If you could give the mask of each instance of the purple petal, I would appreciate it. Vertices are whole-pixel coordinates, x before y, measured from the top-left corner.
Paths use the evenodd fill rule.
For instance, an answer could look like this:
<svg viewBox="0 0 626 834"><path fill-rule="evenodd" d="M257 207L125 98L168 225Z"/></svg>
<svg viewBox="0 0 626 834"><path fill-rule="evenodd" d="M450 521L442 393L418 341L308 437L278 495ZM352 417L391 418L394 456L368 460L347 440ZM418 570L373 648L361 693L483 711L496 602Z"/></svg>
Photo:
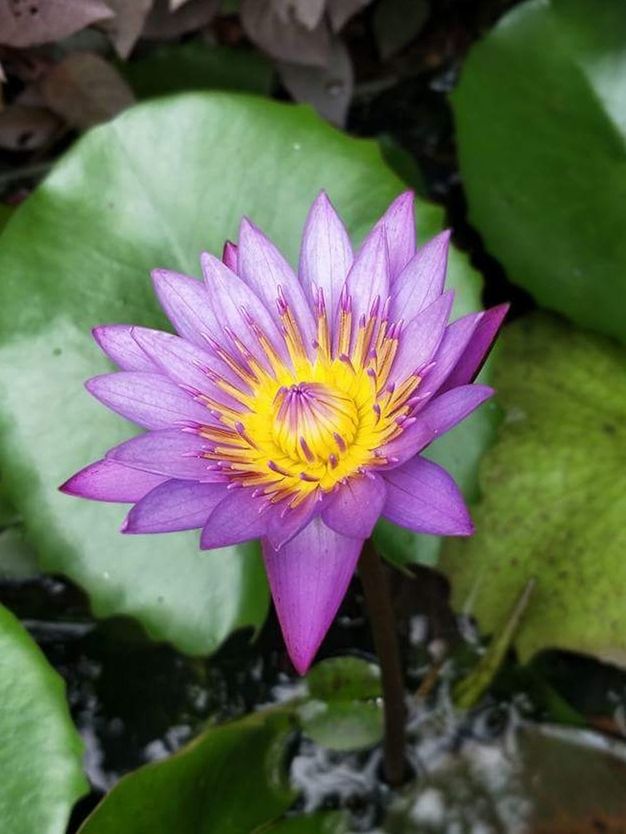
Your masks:
<svg viewBox="0 0 626 834"><path fill-rule="evenodd" d="M241 404L232 397L225 394L219 386L210 380L208 374L216 373L243 391L249 391L246 385L224 363L211 353L196 346L187 340L169 333L143 328L134 328L133 335L139 345L154 362L159 370L176 383L193 388L230 407L241 408ZM206 412L205 419L209 419Z"/></svg>
<svg viewBox="0 0 626 834"><path fill-rule="evenodd" d="M351 299L353 331L355 331L362 316L368 317L376 298L381 306L385 303L389 294L389 255L384 224L378 224L367 236L357 254L347 277L345 287Z"/></svg>
<svg viewBox="0 0 626 834"><path fill-rule="evenodd" d="M420 370L429 363L440 344L444 335L448 318L452 307L454 295L453 291L448 291L415 317L401 333L399 339L398 348L390 374L390 381L395 382L403 380L412 374Z"/></svg>
<svg viewBox="0 0 626 834"><path fill-rule="evenodd" d="M282 505L271 507L268 516L266 538L273 549L279 549L298 534L310 521L314 513L319 512L320 506L320 495L313 493L295 508L287 508Z"/></svg>
<svg viewBox="0 0 626 834"><path fill-rule="evenodd" d="M210 482L223 481L223 475L210 467L212 463L201 456L204 448L204 440L194 434L174 429L159 431L147 432L122 443L107 453L107 459L117 461L130 467L172 478Z"/></svg>
<svg viewBox="0 0 626 834"><path fill-rule="evenodd" d="M222 261L230 270L236 274L238 274L238 246L230 241L225 242L222 255Z"/></svg>
<svg viewBox="0 0 626 834"><path fill-rule="evenodd" d="M239 275L261 299L272 313L277 312L277 300L280 294L297 320L307 351L311 349L316 335L316 325L312 310L301 285L287 261L271 241L249 220L244 219L240 225L239 246ZM281 326L280 317L277 323Z"/></svg>
<svg viewBox="0 0 626 834"><path fill-rule="evenodd" d="M450 475L440 466L422 457L414 457L402 466L384 473L388 490L383 515L394 523L418 532L437 535L464 536L473 534L473 526L461 492Z"/></svg>
<svg viewBox="0 0 626 834"><path fill-rule="evenodd" d="M117 372L92 378L86 384L87 390L102 403L117 413L144 427L151 429L164 429L185 421L207 422L209 418L208 410L202 405L194 401L191 396L161 374L134 372Z"/></svg>
<svg viewBox="0 0 626 834"><path fill-rule="evenodd" d="M261 499L253 497L251 489L243 487L228 491L206 521L201 537L200 545L202 549L210 549L223 547L262 537L267 527L267 514L264 510L266 506Z"/></svg>
<svg viewBox="0 0 626 834"><path fill-rule="evenodd" d="M371 474L349 478L345 484L341 484L333 494L322 514L323 521L336 532L362 540L370 536L384 506L386 495L386 487L383 478L376 474Z"/></svg>
<svg viewBox="0 0 626 834"><path fill-rule="evenodd" d="M178 333L185 338L201 347L206 347L206 336L214 333L218 327L210 305L205 286L201 281L181 274L165 270L156 270L151 273L155 289L161 305Z"/></svg>
<svg viewBox="0 0 626 834"><path fill-rule="evenodd" d="M466 315L450 324L446 329L441 342L433 358L433 365L424 378L421 386L430 393L431 397L437 392L458 362L471 339L484 313L480 312ZM422 407L426 404L426 400L422 403Z"/></svg>
<svg viewBox="0 0 626 834"><path fill-rule="evenodd" d="M402 319L408 322L437 298L443 290L446 273L450 233L447 229L421 247L392 284L390 313L392 320Z"/></svg>
<svg viewBox="0 0 626 834"><path fill-rule="evenodd" d="M164 481L164 476L134 469L104 458L93 463L78 472L59 487L62 492L83 498L107 502L132 503L139 501L148 493Z"/></svg>
<svg viewBox="0 0 626 834"><path fill-rule="evenodd" d="M391 204L379 222L385 226L389 252L390 281L393 282L410 260L414 257L416 249L416 237L414 207L414 195L412 191L408 191L399 195Z"/></svg>
<svg viewBox="0 0 626 834"><path fill-rule="evenodd" d="M144 353L133 338L131 332L133 328L129 325L116 324L95 327L92 332L95 340L106 356L122 370L127 371L134 371L155 372L159 368Z"/></svg>
<svg viewBox="0 0 626 834"><path fill-rule="evenodd" d="M421 451L438 437L454 427L494 394L494 389L484 385L473 384L455 388L431 400L425 408L416 415L416 422L411 425L398 437L380 449L383 454L394 459L393 469Z"/></svg>
<svg viewBox="0 0 626 834"><path fill-rule="evenodd" d="M279 550L275 550L263 539L263 553L271 591L289 655L298 672L303 675L309 667L338 610L354 572L361 551L362 541L344 536L326 527L318 515L296 537Z"/></svg>
<svg viewBox="0 0 626 834"><path fill-rule="evenodd" d="M208 517L214 508L224 497L226 488L224 484L198 483L193 481L172 479L165 482L155 488L139 501L129 512L122 527L123 533L155 533L181 531L203 527Z"/></svg>
<svg viewBox="0 0 626 834"><path fill-rule="evenodd" d="M509 308L509 304L503 304L485 311L479 323L467 348L446 380L442 390L446 390L471 381L476 377L488 355Z"/></svg>
<svg viewBox="0 0 626 834"><path fill-rule="evenodd" d="M326 193L322 191L315 200L309 212L304 229L300 254L299 269L300 279L313 304L317 303L317 288L322 290L329 322L334 322L340 294L353 261L352 249L349 237L344 225L334 209Z"/></svg>
<svg viewBox="0 0 626 834"><path fill-rule="evenodd" d="M274 318L262 301L244 281L226 267L221 261L210 254L204 252L201 257L201 264L205 279L205 284L215 318L220 324L220 340L223 332L233 332L253 354L263 362L265 355L250 324L251 319L258 325L277 350L283 351L283 340ZM239 251L239 259L241 262L241 245Z"/></svg>

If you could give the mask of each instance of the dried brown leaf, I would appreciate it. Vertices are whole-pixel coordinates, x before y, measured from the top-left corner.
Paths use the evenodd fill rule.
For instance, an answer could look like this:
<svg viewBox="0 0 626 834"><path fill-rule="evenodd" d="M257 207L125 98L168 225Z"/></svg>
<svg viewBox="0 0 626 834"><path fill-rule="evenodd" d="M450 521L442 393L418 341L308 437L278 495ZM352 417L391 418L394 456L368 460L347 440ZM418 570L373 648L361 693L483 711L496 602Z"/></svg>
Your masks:
<svg viewBox="0 0 626 834"><path fill-rule="evenodd" d="M294 18L285 21L278 12L272 0L243 0L241 7L241 22L249 38L267 53L279 61L310 66L324 67L329 63L331 46L330 35L326 21L322 18L314 29L308 29Z"/></svg>
<svg viewBox="0 0 626 834"><path fill-rule="evenodd" d="M98 21L112 17L113 13L104 0L0 0L0 43L15 47L26 47L60 40Z"/></svg>
<svg viewBox="0 0 626 834"><path fill-rule="evenodd" d="M41 90L49 108L59 115L70 125L81 130L109 119L133 103L134 97L129 87L113 66L95 53L77 52L69 55L57 64L41 83Z"/></svg>
<svg viewBox="0 0 626 834"><path fill-rule="evenodd" d="M292 96L298 101L310 103L320 115L337 125L344 126L351 98L353 86L353 72L349 54L345 46L338 38L334 38L331 47L329 63L327 67L309 67L293 64L278 64L278 71L283 83Z"/></svg>
<svg viewBox="0 0 626 834"><path fill-rule="evenodd" d="M157 40L166 40L177 37L188 32L198 30L209 24L219 10L219 0L189 0L180 8L173 12L169 9L168 0L155 0L153 8L147 18L143 33L145 38Z"/></svg>
<svg viewBox="0 0 626 834"><path fill-rule="evenodd" d="M104 21L99 27L107 34L114 46L116 51L121 58L126 59L130 54L144 27L148 15L153 5L153 0L107 0L108 4L116 15L113 19Z"/></svg>
<svg viewBox="0 0 626 834"><path fill-rule="evenodd" d="M372 0L327 0L327 13L330 20L331 27L334 32L339 32L350 19L369 4Z"/></svg>
<svg viewBox="0 0 626 834"><path fill-rule="evenodd" d="M61 127L61 122L50 110L40 107L30 107L17 104L13 104L0 112L0 148L15 151L29 151L38 149L48 144L59 131Z"/></svg>

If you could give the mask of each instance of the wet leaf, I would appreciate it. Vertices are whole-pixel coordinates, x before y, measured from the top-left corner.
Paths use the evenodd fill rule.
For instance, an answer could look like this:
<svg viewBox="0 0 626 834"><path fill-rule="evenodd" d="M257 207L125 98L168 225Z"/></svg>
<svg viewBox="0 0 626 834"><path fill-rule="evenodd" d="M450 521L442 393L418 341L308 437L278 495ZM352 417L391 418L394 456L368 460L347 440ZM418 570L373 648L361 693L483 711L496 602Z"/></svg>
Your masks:
<svg viewBox="0 0 626 834"><path fill-rule="evenodd" d="M46 146L60 132L61 122L57 116L44 107L33 107L13 104L0 112L0 147L11 151L30 151Z"/></svg>
<svg viewBox="0 0 626 834"><path fill-rule="evenodd" d="M0 605L0 758L0 830L12 834L64 834L73 804L88 788L82 772L82 743L70 719L63 681L49 665L38 647L11 613Z"/></svg>
<svg viewBox="0 0 626 834"><path fill-rule="evenodd" d="M195 40L184 44L166 45L157 48L147 56L122 65L119 68L138 98L144 98L178 92L197 90L239 90L266 94L270 93L273 71L271 64L256 51L212 46L201 41Z"/></svg>
<svg viewBox="0 0 626 834"><path fill-rule="evenodd" d="M133 94L125 81L111 64L95 53L83 52L76 52L68 55L52 68L42 81L41 90L49 108L64 119L72 127L84 129L108 120L131 105L134 100Z"/></svg>
<svg viewBox="0 0 626 834"><path fill-rule="evenodd" d="M626 477L622 463L626 447L626 381L624 377L625 351L615 344L544 315L536 315L505 328L494 370L494 384L505 415L497 443L487 454L479 472L483 497L475 512L477 535L465 541L448 540L441 566L452 581L456 608L472 611L487 634L498 628L524 583L534 576L538 582L516 640L522 659L545 647L554 647L590 653L615 662L626 663L626 611L623 604L626 581L625 545Z"/></svg>
<svg viewBox="0 0 626 834"><path fill-rule="evenodd" d="M381 695L380 676L379 669L376 665L356 657L334 657L322 661L316 664L305 678L310 695L315 699L327 701L364 699L377 697Z"/></svg>
<svg viewBox="0 0 626 834"><path fill-rule="evenodd" d="M472 50L453 98L461 168L469 203L470 218L482 234L490 252L503 263L511 280L528 289L541 305L560 311L580 325L626 340L626 240L623 210L626 197L626 170L623 163L626 132L623 101L626 94L626 17L622 0L607 0L600 4L592 0L533 0L518 5Z"/></svg>
<svg viewBox="0 0 626 834"><path fill-rule="evenodd" d="M275 713L255 713L242 720L211 728L189 745L163 762L149 764L122 778L81 827L80 834L174 834L246 834L283 813L293 801L294 794L287 784L282 766L285 739L291 725L288 714Z"/></svg>
<svg viewBox="0 0 626 834"><path fill-rule="evenodd" d="M61 40L95 22L112 17L112 11L104 0L4 0L0 5L0 43L14 47L26 47Z"/></svg>
<svg viewBox="0 0 626 834"><path fill-rule="evenodd" d="M365 749L376 745L381 741L383 733L383 714L382 707L376 703L355 701L343 701L339 700L325 701L312 700L299 707L297 713L304 734L321 746L331 750L347 752Z"/></svg>
<svg viewBox="0 0 626 834"><path fill-rule="evenodd" d="M319 114L333 123L342 126L345 122L352 94L353 82L353 72L349 53L341 40L333 38L330 48L328 62L325 67L306 66L295 64L279 64L277 68L282 82L295 100L311 104Z"/></svg>
<svg viewBox="0 0 626 834"><path fill-rule="evenodd" d="M110 368L93 343L89 328L104 322L135 322L146 326L167 327L153 293L148 271L158 265L197 275L201 250L220 252L224 238L236 238L238 221L244 213L261 225L295 264L302 228L310 203L321 188L326 188L358 241L404 186L383 163L375 143L348 138L305 109L239 95L195 94L145 103L83 136L19 210L3 232L0 258L0 463L7 490L24 520L45 570L63 573L87 590L97 616L124 614L136 617L153 638L169 641L190 654L210 653L235 627L260 625L266 612L267 590L255 545L199 553L197 532L156 536L121 536L118 531L126 509L62 496L56 489L69 475L130 435L132 427L100 406L83 389L84 380ZM451 255L451 283L457 290L457 314L478 308L480 280L456 251ZM443 225L441 209L417 202L421 238L432 236ZM462 447L457 456L465 467Z"/></svg>

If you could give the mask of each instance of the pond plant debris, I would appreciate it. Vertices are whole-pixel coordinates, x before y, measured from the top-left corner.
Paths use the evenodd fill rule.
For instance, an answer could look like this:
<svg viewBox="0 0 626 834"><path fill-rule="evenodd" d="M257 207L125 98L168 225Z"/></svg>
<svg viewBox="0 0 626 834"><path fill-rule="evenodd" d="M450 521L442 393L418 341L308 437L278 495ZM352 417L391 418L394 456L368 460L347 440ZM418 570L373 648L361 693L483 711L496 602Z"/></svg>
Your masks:
<svg viewBox="0 0 626 834"><path fill-rule="evenodd" d="M61 488L66 493L95 500L133 503L121 529L125 534L159 533L201 528L200 548L213 549L260 537L270 587L290 657L300 674L307 671L347 590L364 544L380 516L414 531L447 536L469 536L474 530L461 491L445 470L420 454L433 440L459 423L494 393L490 386L472 384L507 312L507 304L450 321L454 292L444 290L449 236L448 230L417 247L412 192L398 196L354 253L346 229L323 191L310 208L302 239L298 276L270 240L249 219L242 219L237 244L227 242L221 259L205 252L200 258L205 282L161 268L153 272L155 291L178 335L124 324L104 325L93 330L99 347L121 370L88 380L87 390L104 405L147 430L110 450L105 457L72 476Z"/></svg>

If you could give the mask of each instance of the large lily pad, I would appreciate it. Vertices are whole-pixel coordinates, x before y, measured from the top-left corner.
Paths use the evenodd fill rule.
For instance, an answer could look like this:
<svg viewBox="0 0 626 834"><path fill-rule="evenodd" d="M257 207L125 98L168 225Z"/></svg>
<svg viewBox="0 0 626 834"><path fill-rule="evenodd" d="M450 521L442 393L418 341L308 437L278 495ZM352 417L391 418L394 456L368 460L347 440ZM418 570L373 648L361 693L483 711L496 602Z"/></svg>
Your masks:
<svg viewBox="0 0 626 834"><path fill-rule="evenodd" d="M504 264L511 279L528 289L542 305L563 313L582 325L624 340L626 336L626 241L623 206L626 200L626 122L623 103L626 93L626 21L623 0L531 0L516 7L472 50L453 98L461 168L469 202L470 219L479 229L490 251Z"/></svg>
<svg viewBox="0 0 626 834"><path fill-rule="evenodd" d="M475 614L484 630L494 632L505 622L507 612L529 579L535 576L536 585L518 634L517 644L524 659L546 646L592 653L605 659L626 664L626 559L626 475L623 463L626 450L626 380L624 374L626 351L609 340L576 330L561 321L539 313L506 329L494 371L495 383L505 416L498 441L485 457L479 474L484 498L476 514L478 532L471 540L446 542L441 565L452 581L455 604Z"/></svg>
<svg viewBox="0 0 626 834"><path fill-rule="evenodd" d="M88 788L81 768L82 742L71 722L65 698L63 681L48 664L38 647L11 613L0 607L0 830L13 834L64 834L73 804Z"/></svg>
<svg viewBox="0 0 626 834"><path fill-rule="evenodd" d="M238 95L200 93L149 102L131 109L112 122L91 131L74 146L39 189L17 211L3 232L0 259L0 457L7 490L40 550L43 569L65 573L88 590L96 615L135 615L154 638L167 639L186 652L209 653L232 629L245 624L258 625L264 617L267 593L260 563L253 547L198 553L197 533L126 537L117 533L125 510L70 498L57 492L58 483L129 435L131 427L93 401L82 388L83 381L109 367L91 340L89 329L102 322L133 322L149 326L167 326L154 298L148 272L157 265L197 274L199 253L204 249L220 251L224 239L236 237L239 218L246 213L262 226L295 262L302 225L310 203L321 188L327 188L356 238L360 238L404 185L385 165L374 142L351 139L327 125L308 109ZM479 308L479 279L456 251L451 257L451 284L457 288L457 313ZM441 210L420 202L419 225L423 239L438 231L443 221Z"/></svg>
<svg viewBox="0 0 626 834"><path fill-rule="evenodd" d="M281 767L284 748L285 733L289 730L290 720L287 713L259 714L242 720L210 729L191 744L163 762L149 764L123 778L105 798L80 829L80 834L174 834L247 834L283 813L293 801L294 793L287 784Z"/></svg>

